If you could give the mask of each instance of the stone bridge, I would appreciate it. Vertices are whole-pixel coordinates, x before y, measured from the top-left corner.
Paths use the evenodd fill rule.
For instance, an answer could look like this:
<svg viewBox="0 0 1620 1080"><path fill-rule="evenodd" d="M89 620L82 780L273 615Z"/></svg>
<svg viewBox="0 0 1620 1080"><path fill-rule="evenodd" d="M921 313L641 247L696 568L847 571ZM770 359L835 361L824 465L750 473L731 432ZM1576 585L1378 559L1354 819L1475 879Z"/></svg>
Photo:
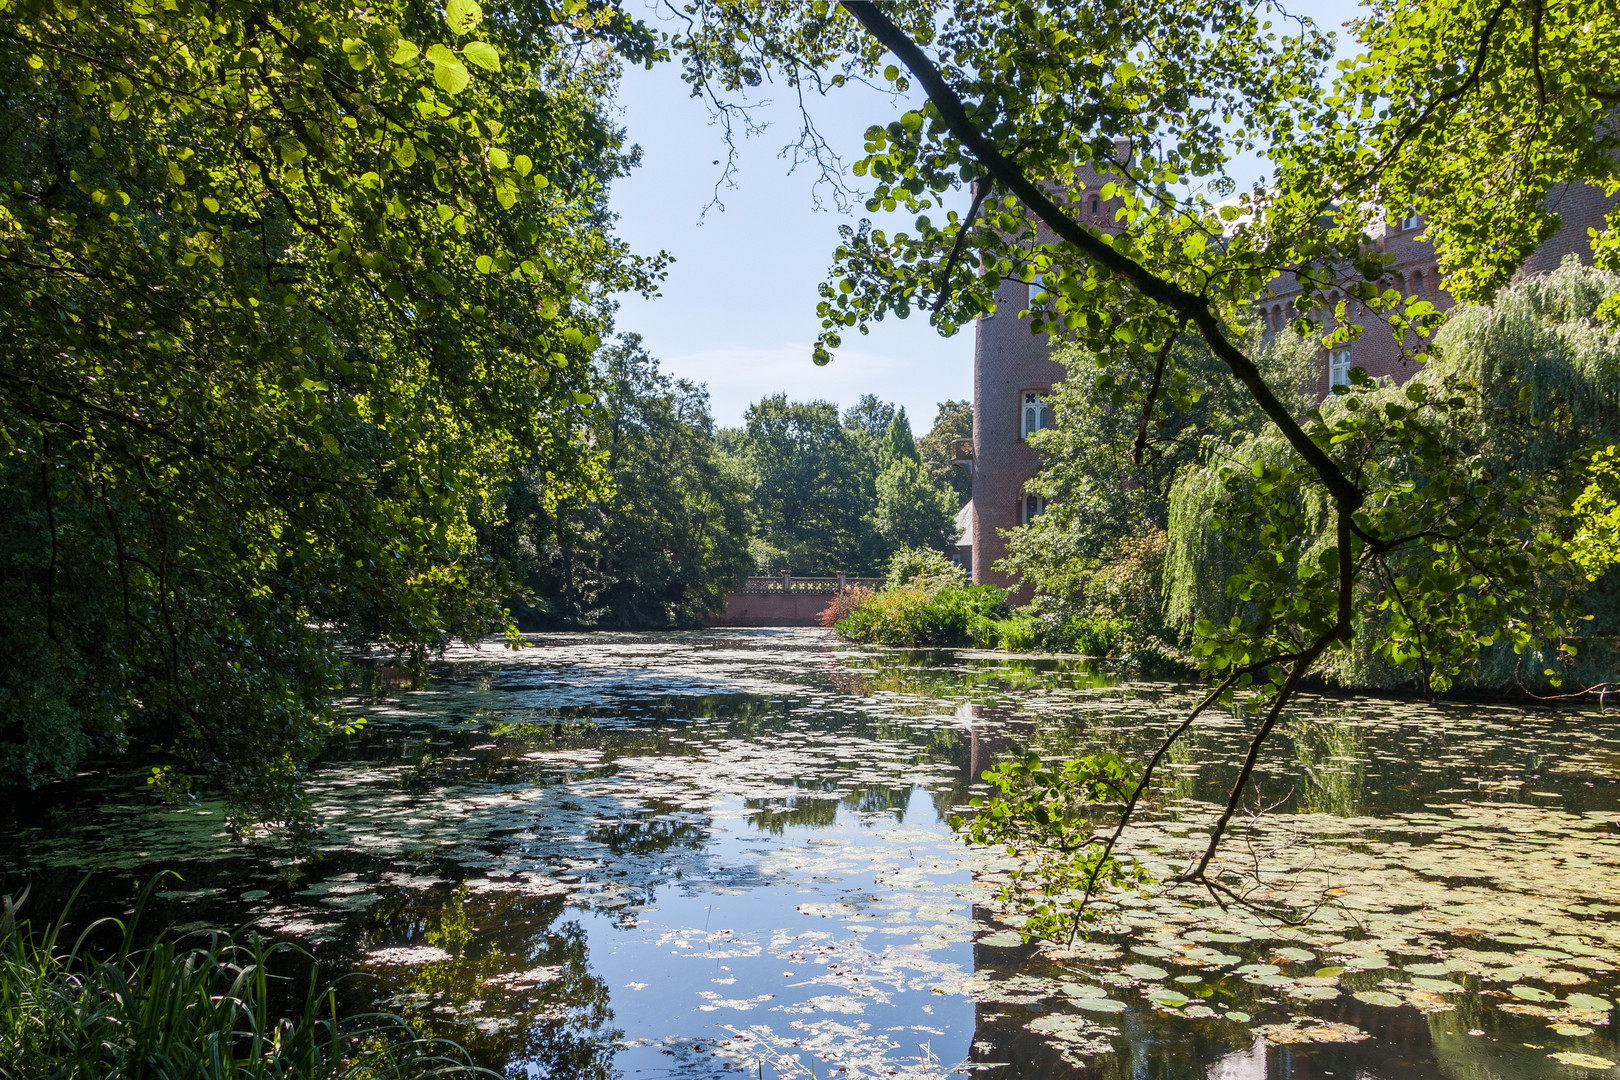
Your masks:
<svg viewBox="0 0 1620 1080"><path fill-rule="evenodd" d="M742 627L807 626L818 625L817 618L838 591L848 586L880 587L884 578L839 575L835 577L797 577L786 572L774 577L750 576L741 590L727 594L724 613L712 616L707 625Z"/></svg>

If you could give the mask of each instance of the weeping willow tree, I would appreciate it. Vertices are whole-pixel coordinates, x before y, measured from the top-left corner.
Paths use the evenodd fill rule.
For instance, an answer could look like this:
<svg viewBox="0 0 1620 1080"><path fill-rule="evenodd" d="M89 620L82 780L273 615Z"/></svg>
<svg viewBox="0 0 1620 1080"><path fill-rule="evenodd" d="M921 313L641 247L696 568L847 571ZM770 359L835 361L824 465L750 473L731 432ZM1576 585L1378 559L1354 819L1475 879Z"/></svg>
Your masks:
<svg viewBox="0 0 1620 1080"><path fill-rule="evenodd" d="M1572 257L1553 273L1526 277L1503 290L1492 304L1456 308L1436 338L1431 360L1406 387L1382 382L1327 401L1320 410L1327 419L1345 413L1347 398L1367 412L1408 405L1411 385L1427 387L1437 396L1466 392L1470 404L1450 415L1445 432L1456 448L1467 448L1487 474L1569 482L1581 477L1593 452L1620 442L1620 325L1600 311L1606 298L1620 291L1620 274L1584 266ZM1218 624L1253 615L1233 580L1258 551L1254 543L1240 540L1233 529L1234 489L1222 478L1275 468L1287 459L1289 447L1273 432L1206 440L1202 462L1181 470L1171 489L1165 578L1168 618L1188 631L1202 621ZM1600 575L1582 591L1587 621L1563 674L1585 685L1611 681L1620 637L1620 586L1611 575ZM1389 658L1388 610L1382 607L1349 649L1326 656L1320 670L1330 681L1366 687L1422 686L1427 672L1421 661L1404 668ZM1478 689L1522 684L1538 690L1554 689L1547 668L1553 657L1516 655L1507 640L1487 646L1460 682ZM1307 489L1295 496L1306 564L1332 546L1331 509L1318 491ZM1571 533L1567 502L1551 502L1526 518L1524 538ZM1362 581L1363 598L1374 610L1391 599L1388 583L1375 576ZM1314 348L1314 342L1295 337L1289 348Z"/></svg>
<svg viewBox="0 0 1620 1080"><path fill-rule="evenodd" d="M695 89L716 101L768 78L823 92L857 81L892 83L898 116L866 129L865 156L853 164L869 212L903 212L904 220L846 227L821 293L816 360L829 362L847 333L922 310L946 334L997 309L1004 282L1042 283L1051 303L1027 314L1033 332L1053 331L1111 360L1098 389L1151 426L1182 407L1172 390L1183 367L1173 345L1184 335L1202 339L1291 451L1284 460L1221 465L1216 526L1243 560L1233 599L1252 606L1253 618L1195 621L1192 650L1211 690L1140 766L1103 755L1050 768L1014 763L971 836L1021 851L1062 852L1036 891L1005 896L1029 916L1024 933L1074 932L1100 889L1136 880L1113 853L1159 763L1213 703L1243 701L1259 719L1203 853L1175 880L1234 896L1212 861L1285 707L1322 659L1342 655L1380 617L1385 655L1441 690L1473 672L1482 649L1506 641L1520 654L1564 646L1580 616L1566 540L1536 527L1581 492L1558 475L1497 470L1481 449L1488 406L1455 381L1417 381L1387 397L1363 375L1327 409L1295 413L1232 328L1280 273L1299 283L1297 330L1341 343L1360 329L1319 317L1341 297L1385 319L1396 341L1422 340L1444 320L1429 300L1390 285L1393 254L1372 240L1384 221L1418 212L1453 297L1488 304L1532 252L1562 227L1552 189L1581 182L1620 191L1620 132L1610 122L1620 79L1620 12L1610 0L1523 6L1504 0L1372 0L1352 27L1360 51L1340 62L1331 36L1273 3L1081 0L845 0L788 5L766 0L693 0L670 41ZM1597 258L1620 270L1620 209L1592 237ZM1254 158L1266 161L1266 182L1241 188ZM942 201L953 188L970 197L965 214ZM1313 503L1331 506L1331 546ZM807 120L804 145L814 154L817 129Z"/></svg>
<svg viewBox="0 0 1620 1080"><path fill-rule="evenodd" d="M1169 522L1171 499L1178 478L1200 463L1206 445L1225 445L1265 426L1265 419L1243 388L1200 339L1182 335L1171 346L1177 362L1174 382L1163 390L1178 406L1157 417L1120 407L1121 391L1110 392L1112 357L1070 344L1058 347L1052 356L1065 366L1065 378L1047 395L1056 419L1052 427L1029 436L1041 459L1040 473L1026 488L1050 500L1047 510L1008 534L1008 555L997 566L1035 591L1028 609L1050 646L1069 647L1063 631L1077 619L1107 617L1128 622L1129 654L1139 662L1173 658L1184 619L1167 619L1157 552ZM1296 413L1312 405L1318 366L1314 348L1292 334L1264 343L1258 321L1251 317L1233 329L1256 355L1258 365ZM1217 545L1211 567L1222 574L1212 587L1220 589L1231 572ZM1122 577L1141 577L1122 591ZM1154 548L1155 558L1142 560L1143 548Z"/></svg>

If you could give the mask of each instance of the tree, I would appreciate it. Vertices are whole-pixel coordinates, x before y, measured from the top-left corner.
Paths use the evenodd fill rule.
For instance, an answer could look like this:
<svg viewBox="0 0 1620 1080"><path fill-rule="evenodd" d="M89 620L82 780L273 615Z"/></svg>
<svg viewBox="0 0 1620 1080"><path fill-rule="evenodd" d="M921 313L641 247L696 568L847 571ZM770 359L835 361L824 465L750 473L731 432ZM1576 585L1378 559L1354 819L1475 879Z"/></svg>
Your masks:
<svg viewBox="0 0 1620 1080"><path fill-rule="evenodd" d="M1620 325L1597 314L1605 298L1620 293L1620 275L1581 265L1571 258L1554 272L1512 282L1488 305L1467 305L1454 310L1435 339L1434 356L1412 380L1431 396L1467 388L1473 407L1453 414L1442 433L1450 455L1463 455L1495 485L1524 486L1543 495L1505 503L1527 516L1524 532L1571 534L1570 511L1582 509L1576 492L1588 483L1585 460L1598 458L1591 480L1598 481L1613 450L1592 450L1620 443L1620 398L1614 391L1612 373L1620 367ZM1187 462L1174 479L1170 497L1171 551L1166 586L1172 619L1190 629L1200 619L1224 623L1246 605L1225 588L1230 575L1262 550L1232 534L1232 514L1247 512L1220 477L1222 472L1243 474L1284 456L1273 432L1257 428L1212 436L1199 459ZM1568 675L1592 686L1613 678L1620 621L1609 566L1620 560L1577 534L1569 536L1569 563L1557 561L1525 567L1527 588L1571 591L1579 595L1586 616L1564 652L1514 651L1510 635L1480 643L1478 656L1460 677L1477 690L1524 688L1548 694ZM1347 648L1323 658L1321 674L1340 683L1427 691L1434 679L1430 647L1411 639L1393 649L1379 647L1389 636L1387 607L1426 602L1408 594L1408 579L1385 568L1364 582L1358 603L1371 623ZM1409 408L1412 388L1383 385L1325 404L1325 411ZM1367 468L1421 468L1421 459L1390 461L1373 448ZM1438 621L1414 621L1408 633L1451 634L1456 629Z"/></svg>
<svg viewBox="0 0 1620 1080"><path fill-rule="evenodd" d="M531 596L514 606L521 625L603 628L672 628L698 625L704 616L724 609L725 593L739 585L749 569L749 518L743 479L716 448L706 389L662 374L635 334L628 334L597 357L596 370L604 386L586 430L591 443L603 456L607 488L584 496L548 489L544 470L527 470L509 495L507 524L500 532L500 548L514 564L514 575Z"/></svg>
<svg viewBox="0 0 1620 1080"><path fill-rule="evenodd" d="M574 436L589 414L588 354L606 323L605 293L650 286L659 266L634 259L605 230L604 185L633 162L603 106L617 68L599 44L644 61L657 53L650 34L610 8L589 19L555 20L548 5L454 1L444 10L387 0L361 9L314 0L263 7L195 2L74 4L61 0L10 0L0 5L0 107L7 136L0 148L0 470L0 762L11 781L29 784L70 772L87 753L158 747L154 782L181 790L194 779L223 787L239 827L257 819L307 824L296 797L299 770L342 719L333 709L343 646L375 642L415 663L454 634L481 634L502 623L506 581L477 545L477 529L496 510L502 478L523 463L546 473L552 491L587 490L596 477L592 453Z"/></svg>
<svg viewBox="0 0 1620 1080"><path fill-rule="evenodd" d="M846 409L843 415L843 424L862 447L876 460L881 442L891 426L896 414L895 407L890 403L883 402L874 395L865 393L855 405Z"/></svg>
<svg viewBox="0 0 1620 1080"><path fill-rule="evenodd" d="M1075 619L1124 616L1106 598L1115 592L1115 572L1148 537L1161 548L1170 520L1170 496L1177 479L1222 451L1229 440L1260 432L1267 424L1249 396L1197 338L1183 338L1175 344L1177 366L1189 374L1180 407L1149 425L1144 415L1116 408L1098 386L1112 378L1110 359L1070 346L1060 346L1053 356L1065 365L1066 375L1050 395L1057 423L1029 439L1040 455L1041 471L1028 488L1049 499L1046 511L1009 534L1009 553L1000 566L1034 588L1033 606L1058 644ZM1316 371L1315 345L1293 334L1280 335L1262 345L1258 326L1251 322L1241 336L1245 346L1254 348L1259 365L1296 413L1310 408ZM1131 606L1148 618L1131 618L1138 638L1161 637L1165 645L1179 645L1181 627L1165 624L1162 608L1151 612L1133 599ZM1156 579L1139 591L1159 598L1164 583ZM1210 567L1224 587L1223 562Z"/></svg>
<svg viewBox="0 0 1620 1080"><path fill-rule="evenodd" d="M875 440L869 428L841 423L836 406L828 402L790 403L784 394L764 398L748 409L743 430L732 440L741 466L749 480L758 534L768 545L785 553L790 570L803 575L828 575L840 572L867 572L873 569L870 518L875 501Z"/></svg>
<svg viewBox="0 0 1620 1080"><path fill-rule="evenodd" d="M1139 771L1098 759L1057 774L1037 768L1002 776L1023 803L985 819L985 835L1026 841L1029 824L1064 852L1048 869L1082 894L1077 908L1031 900L1032 931L1073 930L1102 882L1131 880L1114 848L1161 758L1209 705L1242 694L1260 720L1206 850L1183 878L1229 894L1210 865L1284 706L1325 653L1346 649L1374 610L1384 616L1377 648L1404 663L1415 649L1437 690L1476 664L1481 649L1503 640L1520 653L1559 648L1580 612L1575 592L1540 588L1568 556L1560 536L1531 528L1541 509L1565 497L1561 476L1501 476L1480 468L1446 438L1478 400L1467 387L1412 384L1399 402L1368 398L1359 374L1339 408L1294 414L1232 329L1257 296L1284 271L1301 285L1295 326L1331 345L1360 332L1330 300L1335 291L1385 317L1395 337L1418 354L1440 316L1384 278L1391 257L1367 238L1371 223L1415 208L1428 220L1453 294L1484 300L1558 223L1547 197L1555 184L1588 182L1620 188L1612 110L1620 101L1620 9L1594 0L1558 7L1493 0L1381 0L1357 27L1363 52L1329 81L1330 38L1269 4L1042 0L776 5L757 0L695 2L689 28L676 40L692 80L721 92L772 71L791 84L829 88L859 77L921 87L927 103L869 131L856 175L871 178L868 209L915 213L914 232L847 228L819 307L825 329L816 356L826 362L846 329L923 308L944 332L990 310L1002 278L1043 279L1052 303L1030 315L1032 330L1055 329L1110 363L1096 389L1150 428L1181 406L1190 373L1176 361L1175 342L1192 334L1233 374L1277 436L1277 455L1219 479L1241 510L1226 518L1235 540L1256 551L1227 585L1246 613L1223 624L1199 623L1194 647L1213 688ZM1080 165L1107 177L1095 193L1118 207L1110 231L1084 219ZM1271 182L1233 198L1232 162L1256 152L1273 163ZM1118 798L1126 805L1116 830L1094 834L1087 816L1092 800ZM932 220L940 191L968 183L975 189L970 211ZM1604 261L1620 257L1620 210L1593 246ZM1403 604L1363 586L1380 578L1417 602Z"/></svg>
<svg viewBox="0 0 1620 1080"><path fill-rule="evenodd" d="M960 510L971 497L972 476L968 470L955 464L955 443L959 440L971 440L973 436L972 402L953 400L939 404L935 421L928 434L917 441L918 453L929 481L938 488L952 493L956 510Z"/></svg>
<svg viewBox="0 0 1620 1080"><path fill-rule="evenodd" d="M950 495L934 487L925 474L905 412L902 407L891 422L879 445L878 461L879 470L875 480L876 502L873 521L875 531L888 547L886 555L905 548L927 548L943 552L956 543L955 512Z"/></svg>

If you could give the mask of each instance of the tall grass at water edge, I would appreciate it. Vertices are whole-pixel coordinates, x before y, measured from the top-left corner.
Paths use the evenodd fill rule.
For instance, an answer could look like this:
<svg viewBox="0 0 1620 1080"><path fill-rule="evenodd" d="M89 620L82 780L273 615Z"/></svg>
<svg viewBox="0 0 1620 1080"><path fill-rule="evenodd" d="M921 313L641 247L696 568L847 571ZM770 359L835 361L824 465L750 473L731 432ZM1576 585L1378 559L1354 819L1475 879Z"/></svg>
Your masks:
<svg viewBox="0 0 1620 1080"><path fill-rule="evenodd" d="M294 989L269 970L278 954L301 952L293 944L269 942L255 934L198 933L136 949L134 933L155 879L143 891L128 922L107 918L91 924L67 945L69 903L58 918L39 931L18 915L27 894L4 897L0 918L0 1078L22 1080L382 1080L495 1075L474 1067L455 1043L420 1037L403 1018L383 1013L340 1015L334 990L318 986L313 968L302 994L276 992L275 983ZM94 952L88 942L110 935L120 940L110 951ZM271 1002L274 997L294 999L289 1015L280 1015Z"/></svg>

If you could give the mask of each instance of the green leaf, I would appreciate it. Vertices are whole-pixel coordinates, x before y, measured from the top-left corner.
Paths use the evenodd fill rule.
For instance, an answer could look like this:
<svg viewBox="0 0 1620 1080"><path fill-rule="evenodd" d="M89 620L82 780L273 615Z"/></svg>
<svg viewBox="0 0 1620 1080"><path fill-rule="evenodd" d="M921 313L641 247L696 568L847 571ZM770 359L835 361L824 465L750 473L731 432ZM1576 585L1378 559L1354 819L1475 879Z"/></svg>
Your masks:
<svg viewBox="0 0 1620 1080"><path fill-rule="evenodd" d="M393 159L401 168L410 168L415 162L417 157L414 142L409 139L403 139L393 152Z"/></svg>
<svg viewBox="0 0 1620 1080"><path fill-rule="evenodd" d="M418 46L408 40L402 38L398 43L390 60L397 65L406 65L415 60L419 54Z"/></svg>
<svg viewBox="0 0 1620 1080"><path fill-rule="evenodd" d="M482 10L476 0L447 0L444 15L447 23L453 32L459 35L468 33L478 25L482 18Z"/></svg>
<svg viewBox="0 0 1620 1080"><path fill-rule="evenodd" d="M470 84L470 76L466 68L456 59L454 54L442 44L434 44L427 49L425 55L433 67L434 81L439 88L452 95L458 94Z"/></svg>
<svg viewBox="0 0 1620 1080"><path fill-rule="evenodd" d="M462 55L469 61L480 68L492 72L499 72L501 68L499 52L491 45L482 41L472 41L463 46Z"/></svg>

